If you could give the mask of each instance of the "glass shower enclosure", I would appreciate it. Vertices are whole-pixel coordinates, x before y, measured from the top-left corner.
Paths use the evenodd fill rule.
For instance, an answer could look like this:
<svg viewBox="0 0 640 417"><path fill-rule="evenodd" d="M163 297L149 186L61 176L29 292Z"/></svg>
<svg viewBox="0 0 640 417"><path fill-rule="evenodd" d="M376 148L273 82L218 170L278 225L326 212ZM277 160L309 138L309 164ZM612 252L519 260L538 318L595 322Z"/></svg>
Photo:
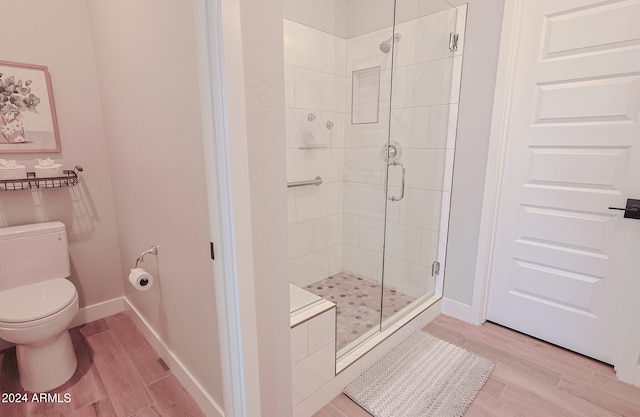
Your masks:
<svg viewBox="0 0 640 417"><path fill-rule="evenodd" d="M462 59L461 31L462 13L445 0L285 0L284 5L284 28L288 197L289 275L293 285L337 304L337 347L338 357L416 308L424 308L441 298L447 235L449 206L455 144L455 131Z"/></svg>

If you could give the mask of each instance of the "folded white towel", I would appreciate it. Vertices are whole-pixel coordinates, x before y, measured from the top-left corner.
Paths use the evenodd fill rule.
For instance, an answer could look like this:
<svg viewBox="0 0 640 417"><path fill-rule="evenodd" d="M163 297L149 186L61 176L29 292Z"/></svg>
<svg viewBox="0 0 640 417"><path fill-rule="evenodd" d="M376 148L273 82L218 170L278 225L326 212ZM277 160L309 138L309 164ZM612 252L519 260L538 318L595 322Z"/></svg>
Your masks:
<svg viewBox="0 0 640 417"><path fill-rule="evenodd" d="M14 159L8 160L0 159L0 180L7 180L24 179L27 177L25 165L18 165Z"/></svg>

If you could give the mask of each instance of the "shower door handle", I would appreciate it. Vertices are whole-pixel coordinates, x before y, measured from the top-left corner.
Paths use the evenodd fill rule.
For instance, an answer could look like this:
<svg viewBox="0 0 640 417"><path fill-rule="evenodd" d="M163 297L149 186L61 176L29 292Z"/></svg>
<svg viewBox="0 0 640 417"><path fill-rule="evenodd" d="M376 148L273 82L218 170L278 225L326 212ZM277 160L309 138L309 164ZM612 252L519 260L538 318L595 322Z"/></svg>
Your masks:
<svg viewBox="0 0 640 417"><path fill-rule="evenodd" d="M405 190L405 180L406 168L403 164L398 161L393 161L395 162L388 164L389 167L393 166L397 166L401 167L402 172L401 179L401 189L400 196L398 197L392 195L392 196L386 198L391 201L399 201L403 199L404 198Z"/></svg>

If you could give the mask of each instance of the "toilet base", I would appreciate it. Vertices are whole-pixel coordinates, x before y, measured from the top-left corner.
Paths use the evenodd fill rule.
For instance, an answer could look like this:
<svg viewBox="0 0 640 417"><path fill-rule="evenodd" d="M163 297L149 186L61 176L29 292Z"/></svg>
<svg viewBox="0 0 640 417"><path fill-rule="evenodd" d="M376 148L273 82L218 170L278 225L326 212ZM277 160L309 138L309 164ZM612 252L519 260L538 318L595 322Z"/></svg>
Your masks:
<svg viewBox="0 0 640 417"><path fill-rule="evenodd" d="M77 360L68 329L62 333L31 345L16 345L16 351L21 385L26 390L32 392L47 392L62 385L72 377L77 367Z"/></svg>

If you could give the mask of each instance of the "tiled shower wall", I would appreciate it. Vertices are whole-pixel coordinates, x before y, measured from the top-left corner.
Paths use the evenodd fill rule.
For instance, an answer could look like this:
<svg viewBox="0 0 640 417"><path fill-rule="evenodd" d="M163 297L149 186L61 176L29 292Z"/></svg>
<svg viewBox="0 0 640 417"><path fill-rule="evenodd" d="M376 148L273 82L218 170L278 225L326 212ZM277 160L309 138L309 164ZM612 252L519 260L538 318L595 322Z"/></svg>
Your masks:
<svg viewBox="0 0 640 417"><path fill-rule="evenodd" d="M456 11L445 11L398 24L395 31L402 39L395 45L393 90L391 94L391 54L382 54L379 44L392 36L392 26L346 40L285 19L285 52L287 96L288 181L308 179L320 174L326 182L319 187L304 187L289 190L290 282L303 286L342 270L378 280L382 277L382 256L385 208L385 148L391 111L391 140L399 143L402 148L401 162L407 167L405 198L399 202L388 201L386 233L385 284L415 297L434 290L430 264L438 258L443 264L448 215L441 221L441 210L448 210L462 53L462 47L455 53L448 49L450 27L455 27ZM377 123L351 124L352 71L376 66L381 70L379 119ZM391 167L389 182L389 195L399 194L400 168ZM321 149L298 149L302 145L316 144L329 146ZM463 33L464 13L460 13L457 31ZM326 129L325 123L330 118L334 123L334 129ZM318 117L311 123L307 118L310 111ZM342 87L342 101L337 98Z"/></svg>
<svg viewBox="0 0 640 417"><path fill-rule="evenodd" d="M300 181L322 176L323 185L288 189L288 217L290 282L302 287L342 270L343 177L345 109L345 59L346 43L345 39L284 19L285 75L286 91L287 181ZM333 128L327 129L327 122L333 122Z"/></svg>

